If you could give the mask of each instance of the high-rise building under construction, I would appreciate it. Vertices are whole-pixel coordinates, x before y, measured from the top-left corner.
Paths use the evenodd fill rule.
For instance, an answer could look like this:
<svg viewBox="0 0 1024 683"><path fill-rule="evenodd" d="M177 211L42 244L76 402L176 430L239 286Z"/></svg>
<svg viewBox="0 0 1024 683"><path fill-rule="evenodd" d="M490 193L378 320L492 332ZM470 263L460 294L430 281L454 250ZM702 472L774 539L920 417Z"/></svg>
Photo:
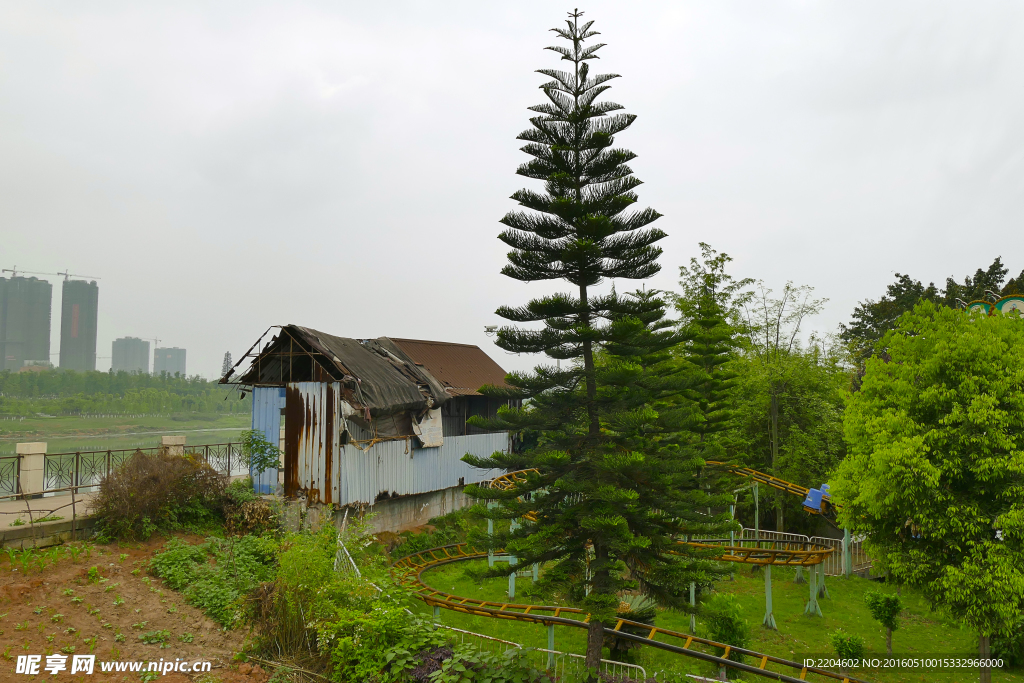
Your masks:
<svg viewBox="0 0 1024 683"><path fill-rule="evenodd" d="M134 373L149 373L149 353L150 345L148 341L133 337L125 337L114 340L112 344L112 356L111 371L123 371Z"/></svg>
<svg viewBox="0 0 1024 683"><path fill-rule="evenodd" d="M162 347L154 349L153 375L158 375L165 373L171 376L178 374L182 377L186 377L186 350L182 348L172 347Z"/></svg>
<svg viewBox="0 0 1024 683"><path fill-rule="evenodd" d="M49 362L52 286L48 281L16 275L10 278L0 278L0 370L17 371L27 365L43 365Z"/></svg>
<svg viewBox="0 0 1024 683"><path fill-rule="evenodd" d="M98 287L95 281L88 282L81 280L64 280L62 292L61 338L59 366L63 369L79 371L95 371L96 361L98 299Z"/></svg>

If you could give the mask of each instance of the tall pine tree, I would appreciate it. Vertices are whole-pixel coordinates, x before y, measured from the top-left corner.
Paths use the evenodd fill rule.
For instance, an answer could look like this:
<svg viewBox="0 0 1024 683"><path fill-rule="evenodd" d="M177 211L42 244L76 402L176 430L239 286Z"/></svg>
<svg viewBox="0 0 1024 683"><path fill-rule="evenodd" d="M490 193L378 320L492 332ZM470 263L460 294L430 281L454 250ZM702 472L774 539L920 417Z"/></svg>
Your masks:
<svg viewBox="0 0 1024 683"><path fill-rule="evenodd" d="M650 209L633 210L639 181L626 164L636 155L614 146L614 136L630 127L635 118L615 103L597 101L615 75L590 75L589 64L603 44L584 46L596 33L577 10L556 34L571 44L549 48L572 66L567 70L540 70L553 80L541 86L549 102L533 107L532 128L519 135L532 159L518 168L518 174L544 182L544 193L524 189L512 195L526 210L506 214L500 239L512 248L504 274L523 281L566 279L576 291L536 299L521 307L501 307L497 314L515 323L545 323L541 329L501 328L497 345L513 353L545 353L551 358L570 361L564 370L542 365L533 373L511 373L506 380L511 389L483 388L488 395L530 399L522 409L503 409L495 421L476 420L477 425L539 433L538 445L523 452L464 459L478 467L538 471L507 493L469 486L469 494L500 502L486 514L495 519L518 520L522 525L489 540L494 547L505 547L519 562L501 573L540 562L549 564L543 580L592 612L586 664L595 668L600 658L604 623L614 618L622 591L637 588L664 604L686 608L684 594L692 580L706 585L720 573L708 553L676 544L680 538L718 533L729 528L724 516L697 513L729 502L702 487L698 476L704 460L687 445L690 436L682 433L690 409L681 395L687 379L668 351L682 339L664 318L664 302L651 292L627 296L593 291L603 280L648 278L657 272L663 231L648 226L661 215Z"/></svg>

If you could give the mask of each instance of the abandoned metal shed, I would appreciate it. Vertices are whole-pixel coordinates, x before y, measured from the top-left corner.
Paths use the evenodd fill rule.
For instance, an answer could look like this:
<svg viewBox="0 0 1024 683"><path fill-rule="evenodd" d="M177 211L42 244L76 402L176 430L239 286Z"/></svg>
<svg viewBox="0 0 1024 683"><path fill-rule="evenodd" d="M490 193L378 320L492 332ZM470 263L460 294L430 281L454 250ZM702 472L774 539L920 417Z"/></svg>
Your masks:
<svg viewBox="0 0 1024 683"><path fill-rule="evenodd" d="M283 423L283 477L276 471L265 472L256 483L258 491L271 492L280 484L286 497L305 497L308 502L339 505L373 505L382 499L435 493L491 479L501 472L475 469L460 460L467 453L482 456L510 449L509 432L479 430L466 423L472 415L494 416L502 402L479 394L482 385L504 385L505 371L476 345L394 338L358 339L338 337L305 327L288 325L268 330L244 357L220 382L236 384L252 393L252 428L265 434L271 443L279 443Z"/></svg>

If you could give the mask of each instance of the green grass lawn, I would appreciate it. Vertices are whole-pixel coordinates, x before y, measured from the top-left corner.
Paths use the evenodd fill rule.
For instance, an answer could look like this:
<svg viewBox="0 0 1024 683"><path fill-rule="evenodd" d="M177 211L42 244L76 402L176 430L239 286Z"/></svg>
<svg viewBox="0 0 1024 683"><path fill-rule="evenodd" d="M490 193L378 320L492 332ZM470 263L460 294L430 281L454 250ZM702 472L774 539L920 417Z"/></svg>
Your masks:
<svg viewBox="0 0 1024 683"><path fill-rule="evenodd" d="M26 441L43 441L48 443L48 452L61 452L131 448L160 446L160 436L168 434L186 434L188 445L199 445L237 441L241 432L249 428L251 419L250 414L212 415L189 414L177 416L107 417L84 417L70 416L26 418L22 421L0 421L0 455L14 455L16 443Z"/></svg>
<svg viewBox="0 0 1024 683"><path fill-rule="evenodd" d="M796 661L813 656L834 656L827 635L840 627L865 639L868 656L885 656L885 632L870 616L863 599L866 591L890 588L868 579L827 577L826 584L831 597L819 600L824 617L807 617L802 614L809 594L808 584L794 584L794 570L775 568L772 575L774 611L778 632L761 628L765 607L763 574L752 575L747 567L739 565L734 581L722 581L716 589L737 595L751 630L749 649ZM893 634L894 654L909 657L925 655L976 657L976 636L929 609L927 603L919 593L903 590L904 610L901 628ZM486 561L470 561L443 566L423 574L426 582L434 588L468 597L505 602L508 579L475 579L469 570L486 568ZM441 610L443 624L516 642L528 647L547 647L547 630L542 625L508 621ZM979 679L976 669L887 671L874 669L850 673L858 678L879 683L912 682L963 683ZM710 674L712 670L697 661L663 651L644 647L636 661L650 674L660 671ZM585 630L561 625L557 627L555 649L583 654L585 647ZM685 633L689 627L689 616L671 611L660 612L656 625ZM531 595L531 579L518 578L516 602L526 604L545 604ZM1024 671L993 671L993 682L1024 681ZM699 618L697 634L706 636ZM418 609L428 614L428 607L419 603ZM742 680L766 680L746 675Z"/></svg>

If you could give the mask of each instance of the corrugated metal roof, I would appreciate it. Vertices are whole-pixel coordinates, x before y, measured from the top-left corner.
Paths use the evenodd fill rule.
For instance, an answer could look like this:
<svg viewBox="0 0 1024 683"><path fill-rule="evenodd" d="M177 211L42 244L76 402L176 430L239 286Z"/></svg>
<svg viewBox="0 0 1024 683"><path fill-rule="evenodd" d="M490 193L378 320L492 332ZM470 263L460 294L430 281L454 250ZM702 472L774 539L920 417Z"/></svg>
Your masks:
<svg viewBox="0 0 1024 683"><path fill-rule="evenodd" d="M421 340L393 338L387 338L416 363L422 366L454 396L463 395L480 395L478 389L487 384L504 387L506 372L478 346L466 344Z"/></svg>

